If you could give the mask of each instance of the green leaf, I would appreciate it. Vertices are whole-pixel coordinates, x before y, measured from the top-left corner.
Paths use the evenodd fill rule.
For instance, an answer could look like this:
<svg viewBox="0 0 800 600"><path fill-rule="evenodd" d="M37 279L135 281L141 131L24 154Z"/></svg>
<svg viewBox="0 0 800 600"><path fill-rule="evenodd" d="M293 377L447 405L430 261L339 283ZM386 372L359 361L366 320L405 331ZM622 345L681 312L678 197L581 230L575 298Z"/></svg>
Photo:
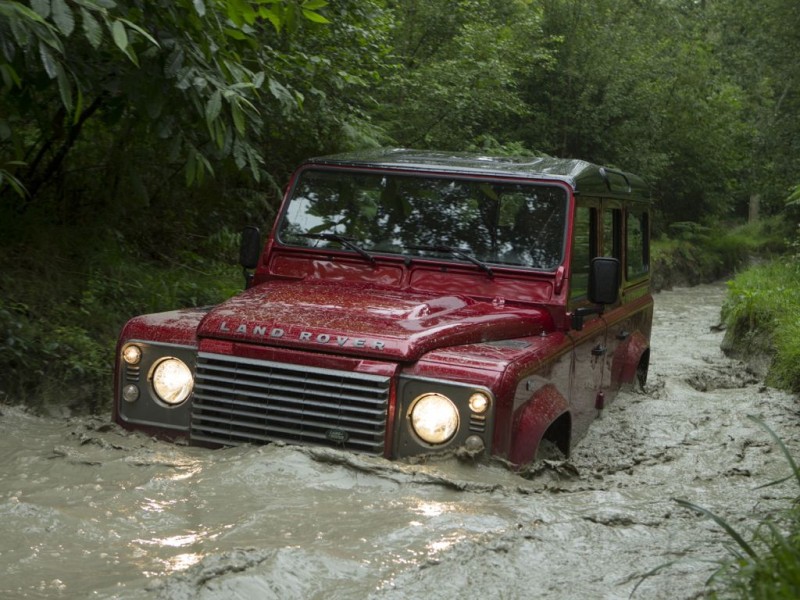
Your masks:
<svg viewBox="0 0 800 600"><path fill-rule="evenodd" d="M84 8L81 8L82 24L84 33L91 46L95 49L98 49L102 42L103 35L101 25L93 15L89 11Z"/></svg>
<svg viewBox="0 0 800 600"><path fill-rule="evenodd" d="M709 517L723 529L739 546L743 550L753 559L757 559L758 555L754 550L737 531L732 528L726 521L712 512L704 508L687 501L680 499L672 499L677 503L702 515Z"/></svg>
<svg viewBox="0 0 800 600"><path fill-rule="evenodd" d="M201 153L197 153L196 157L198 162L198 181L202 182L204 178L204 175L207 171L213 178L214 174L214 170L209 160Z"/></svg>
<svg viewBox="0 0 800 600"><path fill-rule="evenodd" d="M126 19L120 19L120 21L143 36L155 46L160 48L160 45L156 39L152 37L149 33L142 28L136 24Z"/></svg>
<svg viewBox="0 0 800 600"><path fill-rule="evenodd" d="M47 18L50 14L51 9L51 5L50 0L31 0L31 7L37 14L43 18Z"/></svg>
<svg viewBox="0 0 800 600"><path fill-rule="evenodd" d="M71 34L75 26L74 16L71 9L67 4L65 0L52 0L52 12L53 20L60 31L67 37Z"/></svg>
<svg viewBox="0 0 800 600"><path fill-rule="evenodd" d="M259 9L259 16L270 21L277 32L280 33L284 23L284 12L281 6L275 6L270 8L263 7Z"/></svg>
<svg viewBox="0 0 800 600"><path fill-rule="evenodd" d="M252 173L254 178L257 182L260 181L260 171L258 165L260 161L260 157L256 151L249 145L245 147L249 163L250 169Z"/></svg>
<svg viewBox="0 0 800 600"><path fill-rule="evenodd" d="M46 72L50 79L55 79L57 76L58 63L57 62L46 45L40 43L39 46L40 56Z"/></svg>
<svg viewBox="0 0 800 600"><path fill-rule="evenodd" d="M224 149L225 143L225 138L226 128L221 120L216 120L209 124L209 127L212 138L220 150Z"/></svg>
<svg viewBox="0 0 800 600"><path fill-rule="evenodd" d="M57 64L56 67L58 87L62 102L67 112L71 112L73 109L73 101L72 96L71 83L64 69L61 64Z"/></svg>
<svg viewBox="0 0 800 600"><path fill-rule="evenodd" d="M169 77L176 77L183 66L185 55L183 49L177 46L174 51L169 55L165 64L164 69L165 74Z"/></svg>
<svg viewBox="0 0 800 600"><path fill-rule="evenodd" d="M244 134L246 129L246 123L245 116L242 110L237 101L234 100L231 104L232 116L236 130L241 134Z"/></svg>
<svg viewBox="0 0 800 600"><path fill-rule="evenodd" d="M0 73L2 76L5 87L10 88L14 85L21 88L21 81L16 71L12 68L10 64L0 65Z"/></svg>
<svg viewBox="0 0 800 600"><path fill-rule="evenodd" d="M204 17L206 13L206 8L205 4L203 0L193 0L193 5L197 13L200 17Z"/></svg>
<svg viewBox="0 0 800 600"><path fill-rule="evenodd" d="M329 4L327 0L308 0L301 5L302 9L311 10L317 10L325 7Z"/></svg>
<svg viewBox="0 0 800 600"><path fill-rule="evenodd" d="M302 12L305 18L308 20L316 23L329 24L330 22L328 19L317 13L309 10L303 9Z"/></svg>
<svg viewBox="0 0 800 600"><path fill-rule="evenodd" d="M246 40L247 36L238 29L226 28L223 30L226 36L239 41Z"/></svg>
<svg viewBox="0 0 800 600"><path fill-rule="evenodd" d="M209 126L215 120L216 120L220 113L222 102L222 97L221 92L218 88L210 97L206 105L205 112L205 116Z"/></svg>
<svg viewBox="0 0 800 600"><path fill-rule="evenodd" d="M75 109L73 115L73 124L77 124L80 118L81 114L83 110L84 102L83 94L80 88L80 86L76 86L77 94L77 100L75 104Z"/></svg>
<svg viewBox="0 0 800 600"><path fill-rule="evenodd" d="M800 469L798 466L791 453L781 438L760 418L752 415L748 415L748 418L763 428L778 445L782 453L788 462L792 472L792 475L784 479L785 480L790 478L793 476L800 484Z"/></svg>
<svg viewBox="0 0 800 600"><path fill-rule="evenodd" d="M295 103L293 96L286 87L274 79L270 78L269 81L269 89L273 96L281 102L281 104L288 108L294 107Z"/></svg>
<svg viewBox="0 0 800 600"><path fill-rule="evenodd" d="M111 31L114 41L118 48L127 54L129 43L128 36L123 23L119 20L115 20L111 27Z"/></svg>

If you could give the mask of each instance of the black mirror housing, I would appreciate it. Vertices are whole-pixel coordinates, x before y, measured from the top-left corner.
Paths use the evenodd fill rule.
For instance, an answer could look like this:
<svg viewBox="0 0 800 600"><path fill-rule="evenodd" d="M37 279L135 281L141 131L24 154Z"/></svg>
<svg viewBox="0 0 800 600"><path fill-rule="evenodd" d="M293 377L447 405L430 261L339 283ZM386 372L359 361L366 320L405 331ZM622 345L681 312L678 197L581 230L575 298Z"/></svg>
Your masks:
<svg viewBox="0 0 800 600"><path fill-rule="evenodd" d="M621 272L619 259L608 257L597 257L592 259L590 267L588 297L595 307L578 307L572 314L572 328L579 331L583 329L583 321L586 316L597 314L603 314L606 305L618 302Z"/></svg>
<svg viewBox="0 0 800 600"><path fill-rule="evenodd" d="M620 274L620 262L618 259L609 257L596 257L591 261L591 265L589 277L589 288L588 292L589 300L593 303L601 305L608 305L616 303L619 298Z"/></svg>

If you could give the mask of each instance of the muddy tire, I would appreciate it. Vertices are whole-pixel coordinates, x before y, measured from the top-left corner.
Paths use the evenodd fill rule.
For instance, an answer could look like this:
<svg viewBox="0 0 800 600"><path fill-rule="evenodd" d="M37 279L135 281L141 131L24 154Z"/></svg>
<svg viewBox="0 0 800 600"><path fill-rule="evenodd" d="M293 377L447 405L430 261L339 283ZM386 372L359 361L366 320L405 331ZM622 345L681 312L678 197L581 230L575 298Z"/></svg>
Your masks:
<svg viewBox="0 0 800 600"><path fill-rule="evenodd" d="M545 460L558 461L564 460L566 457L563 453L553 441L546 439L542 439L538 447L535 459L537 461Z"/></svg>
<svg viewBox="0 0 800 600"><path fill-rule="evenodd" d="M637 367L634 384L635 391L644 392L647 380L649 367L648 361L643 358Z"/></svg>

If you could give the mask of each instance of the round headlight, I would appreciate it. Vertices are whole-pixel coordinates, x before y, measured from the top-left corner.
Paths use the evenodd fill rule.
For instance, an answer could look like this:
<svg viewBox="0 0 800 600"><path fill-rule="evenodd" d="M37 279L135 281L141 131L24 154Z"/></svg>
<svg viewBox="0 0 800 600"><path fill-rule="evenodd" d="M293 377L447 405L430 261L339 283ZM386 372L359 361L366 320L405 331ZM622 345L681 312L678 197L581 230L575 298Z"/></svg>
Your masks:
<svg viewBox="0 0 800 600"><path fill-rule="evenodd" d="M152 383L154 391L160 400L171 406L177 405L185 401L191 393L193 386L193 379L191 371L184 362L176 358L166 358L157 364L152 375Z"/></svg>
<svg viewBox="0 0 800 600"><path fill-rule="evenodd" d="M489 399L487 395L480 392L475 392L469 399L469 406L471 411L478 414L482 414L488 409L489 405Z"/></svg>
<svg viewBox="0 0 800 600"><path fill-rule="evenodd" d="M142 354L141 350L138 346L134 345L127 345L122 351L122 357L125 362L130 365L135 365L139 363L141 359Z"/></svg>
<svg viewBox="0 0 800 600"><path fill-rule="evenodd" d="M409 416L413 430L422 440L430 444L442 444L450 440L457 431L459 423L458 410L451 400L440 394L431 393L420 396L412 405Z"/></svg>

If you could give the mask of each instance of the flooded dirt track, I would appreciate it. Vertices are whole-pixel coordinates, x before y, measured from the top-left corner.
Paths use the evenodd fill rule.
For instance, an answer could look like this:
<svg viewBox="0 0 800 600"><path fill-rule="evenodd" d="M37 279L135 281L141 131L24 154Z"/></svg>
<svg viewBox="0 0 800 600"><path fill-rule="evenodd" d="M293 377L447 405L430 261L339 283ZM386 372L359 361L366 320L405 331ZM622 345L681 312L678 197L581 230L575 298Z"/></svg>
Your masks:
<svg viewBox="0 0 800 600"><path fill-rule="evenodd" d="M785 507L796 491L789 485L755 489L788 473L785 461L766 433L746 416L759 415L795 450L800 447L797 399L767 388L719 351L722 333L715 330L725 289L720 285L668 291L657 295L650 376L645 393L624 392L593 427L569 461L540 463L523 476L491 464L466 465L453 459L417 466L328 450L277 445L212 451L168 444L129 434L99 418L43 419L12 407L1 407L0 428L0 598L118 598L122 599L335 598L415 599L420 598L701 598L715 559L725 556L724 536L713 523L682 508L671 499L684 498L712 510L742 530L754 526L759 515ZM649 578L644 575L666 563L673 563Z"/></svg>

